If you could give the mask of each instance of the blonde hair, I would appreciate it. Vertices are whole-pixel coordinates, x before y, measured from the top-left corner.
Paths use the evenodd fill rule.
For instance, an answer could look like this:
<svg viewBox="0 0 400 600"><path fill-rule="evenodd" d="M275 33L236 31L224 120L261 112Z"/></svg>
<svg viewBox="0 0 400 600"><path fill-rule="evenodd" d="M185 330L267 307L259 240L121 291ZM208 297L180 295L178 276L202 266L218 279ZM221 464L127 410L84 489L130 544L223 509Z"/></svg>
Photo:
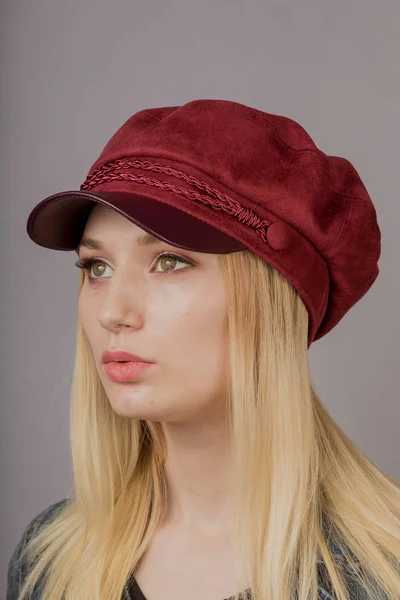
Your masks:
<svg viewBox="0 0 400 600"><path fill-rule="evenodd" d="M245 587L251 587L254 600L310 600L318 597L318 572L324 574L338 600L346 600L350 576L361 582L375 600L382 589L390 600L398 600L400 588L400 485L361 452L332 418L314 390L309 371L307 349L308 313L298 293L282 275L249 250L221 255L227 294L231 372L227 406L228 422L232 432L237 492L236 541L239 563L236 600L242 600ZM165 447L160 423L119 417L112 409L99 379L90 346L78 319L70 424L75 493L55 519L42 528L27 546L28 560L33 563L19 599L32 589L42 574L46 574L42 600L120 600L126 582L144 554L157 528L163 521L167 504L167 487L163 469ZM346 558L341 562L333 551L325 535L328 530ZM79 291L85 278L81 272Z"/></svg>

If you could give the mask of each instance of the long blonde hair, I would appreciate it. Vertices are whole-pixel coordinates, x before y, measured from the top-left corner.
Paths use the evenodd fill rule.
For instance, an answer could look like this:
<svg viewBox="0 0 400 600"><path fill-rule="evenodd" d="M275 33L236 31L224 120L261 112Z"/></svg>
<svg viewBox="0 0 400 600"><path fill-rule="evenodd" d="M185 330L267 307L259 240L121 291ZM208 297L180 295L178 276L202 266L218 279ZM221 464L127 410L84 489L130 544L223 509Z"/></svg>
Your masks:
<svg viewBox="0 0 400 600"><path fill-rule="evenodd" d="M398 600L400 592L400 485L370 461L346 435L330 415L314 389L309 372L307 348L308 317L306 308L296 290L282 275L250 251L221 255L227 294L231 372L227 405L234 449L237 502L237 551L239 559L236 600L241 600L243 590L250 586L255 600L310 600L318 597L317 567L322 569L338 600L347 600L348 576L355 572L372 598L380 598L378 590L382 589L390 600ZM120 600L126 582L144 554L157 528L163 521L167 504L167 487L163 467L165 448L161 423L119 417L112 409L98 376L90 346L78 319L70 420L71 446L75 490L72 498L52 522L43 527L27 546L28 560L36 562L25 581L20 598L32 589L42 574L47 574L42 600ZM328 530L347 560L339 562L325 534ZM79 291L85 277L81 272ZM351 564L353 570L340 568Z"/></svg>

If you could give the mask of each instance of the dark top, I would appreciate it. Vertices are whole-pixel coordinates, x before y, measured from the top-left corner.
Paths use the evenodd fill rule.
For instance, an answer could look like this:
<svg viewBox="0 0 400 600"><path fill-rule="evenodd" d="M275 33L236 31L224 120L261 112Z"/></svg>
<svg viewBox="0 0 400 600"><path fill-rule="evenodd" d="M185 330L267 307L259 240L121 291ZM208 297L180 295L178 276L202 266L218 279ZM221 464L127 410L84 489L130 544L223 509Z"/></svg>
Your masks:
<svg viewBox="0 0 400 600"><path fill-rule="evenodd" d="M139 585L132 573L124 590L123 600L147 600L139 586ZM251 600L252 596L250 589L246 589L246 599ZM232 600L233 596L223 600Z"/></svg>
<svg viewBox="0 0 400 600"><path fill-rule="evenodd" d="M28 567L21 559L21 554L28 541L37 533L40 528L55 517L69 500L65 499L51 505L40 513L28 524L16 546L9 562L8 569L7 591L6 600L17 600L18 596L26 575ZM336 563L340 568L349 593L349 600L374 600L366 592L357 579L357 560L354 556L354 564L348 562L338 544L329 536L328 541ZM322 561L318 561L318 600L335 600L330 581L325 566ZM121 600L147 600L132 573L126 584ZM41 582L39 581L30 597L24 600L41 600L42 596ZM246 589L248 600L252 600L250 591ZM327 524L324 520L324 532L328 534ZM232 600L231 597L225 600Z"/></svg>
<svg viewBox="0 0 400 600"><path fill-rule="evenodd" d="M134 576L132 574L124 590L124 600L147 600L141 590Z"/></svg>

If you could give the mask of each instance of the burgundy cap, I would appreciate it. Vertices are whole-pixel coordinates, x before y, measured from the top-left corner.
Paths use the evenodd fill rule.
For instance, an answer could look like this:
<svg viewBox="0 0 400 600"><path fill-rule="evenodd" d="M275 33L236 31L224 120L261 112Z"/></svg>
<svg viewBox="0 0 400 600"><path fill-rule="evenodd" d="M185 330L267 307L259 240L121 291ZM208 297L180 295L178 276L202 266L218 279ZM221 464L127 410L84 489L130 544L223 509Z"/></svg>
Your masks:
<svg viewBox="0 0 400 600"><path fill-rule="evenodd" d="M60 250L77 250L90 211L97 204L102 204L118 212L145 230L178 247L201 252L228 253L248 248L286 277L302 297L309 314L309 345L330 331L373 284L379 273L378 261L381 253L381 234L374 205L356 170L347 159L324 154L300 125L292 119L264 112L232 101L200 99L178 106L145 109L136 113L125 122L111 138L91 168L80 190L61 192L48 197L35 206L28 217L27 232L32 240L43 247Z"/></svg>

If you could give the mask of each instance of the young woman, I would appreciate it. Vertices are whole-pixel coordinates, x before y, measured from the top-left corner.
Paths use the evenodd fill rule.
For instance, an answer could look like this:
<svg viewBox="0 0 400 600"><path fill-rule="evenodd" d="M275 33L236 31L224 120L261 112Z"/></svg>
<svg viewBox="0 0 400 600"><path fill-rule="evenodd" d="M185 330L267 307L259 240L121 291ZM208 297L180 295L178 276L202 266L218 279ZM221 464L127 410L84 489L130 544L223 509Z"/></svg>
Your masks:
<svg viewBox="0 0 400 600"><path fill-rule="evenodd" d="M47 248L77 251L80 270L77 337L70 426L75 489L73 496L49 506L29 523L9 562L8 599L63 600L222 600L226 598L265 600L400 599L400 484L373 464L350 440L328 412L311 382L307 351L311 344L329 332L372 286L378 276L382 240L374 206L355 168L346 159L325 155L296 121L229 101L201 99L180 106L145 109L135 114L110 138L79 191L60 192L40 202L30 214L26 228L33 242Z"/></svg>

